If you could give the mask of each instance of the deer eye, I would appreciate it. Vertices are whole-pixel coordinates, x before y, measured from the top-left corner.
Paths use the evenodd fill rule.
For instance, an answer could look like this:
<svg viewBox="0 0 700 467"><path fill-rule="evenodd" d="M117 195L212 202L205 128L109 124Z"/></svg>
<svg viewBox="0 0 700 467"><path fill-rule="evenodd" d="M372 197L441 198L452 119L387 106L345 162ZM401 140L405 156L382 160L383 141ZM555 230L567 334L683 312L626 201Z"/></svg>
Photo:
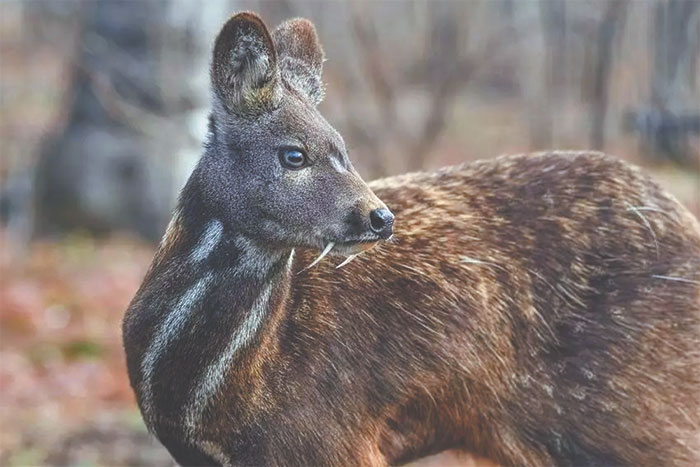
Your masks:
<svg viewBox="0 0 700 467"><path fill-rule="evenodd" d="M305 166L307 162L307 159L305 154L302 150L294 148L283 148L280 152L280 159L283 166L290 169L299 169Z"/></svg>

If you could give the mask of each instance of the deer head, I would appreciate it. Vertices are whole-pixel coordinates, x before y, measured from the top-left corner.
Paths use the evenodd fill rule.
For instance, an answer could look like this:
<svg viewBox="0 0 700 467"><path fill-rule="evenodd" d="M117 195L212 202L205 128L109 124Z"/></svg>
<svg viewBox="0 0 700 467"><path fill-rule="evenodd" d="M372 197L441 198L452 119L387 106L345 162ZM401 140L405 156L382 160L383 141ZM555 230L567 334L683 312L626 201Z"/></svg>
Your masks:
<svg viewBox="0 0 700 467"><path fill-rule="evenodd" d="M312 22L302 19L285 21L271 35L258 15L246 12L235 15L224 26L215 42L211 72L213 102L208 149L197 170L205 201L222 221L243 234L273 247L286 248L301 247L320 248L334 246L336 253L348 255L361 251L392 234L393 215L364 182L350 163L343 139L315 108L324 97L321 76L324 54Z"/></svg>

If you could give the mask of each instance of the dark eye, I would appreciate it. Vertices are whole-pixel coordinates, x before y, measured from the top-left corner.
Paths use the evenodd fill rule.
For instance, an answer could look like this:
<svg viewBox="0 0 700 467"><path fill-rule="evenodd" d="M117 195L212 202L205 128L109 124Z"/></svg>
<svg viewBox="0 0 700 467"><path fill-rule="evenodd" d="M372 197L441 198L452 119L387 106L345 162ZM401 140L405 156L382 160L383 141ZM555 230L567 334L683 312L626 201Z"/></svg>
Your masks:
<svg viewBox="0 0 700 467"><path fill-rule="evenodd" d="M306 164L306 155L302 150L293 148L283 148L280 153L280 158L283 166L290 169L298 169L304 167Z"/></svg>

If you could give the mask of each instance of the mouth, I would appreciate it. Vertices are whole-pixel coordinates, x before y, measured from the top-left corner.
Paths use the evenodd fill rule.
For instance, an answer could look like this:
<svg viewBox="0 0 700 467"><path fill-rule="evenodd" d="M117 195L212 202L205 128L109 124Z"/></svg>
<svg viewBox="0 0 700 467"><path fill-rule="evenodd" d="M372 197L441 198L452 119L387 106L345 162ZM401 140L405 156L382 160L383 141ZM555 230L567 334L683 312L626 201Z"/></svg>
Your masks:
<svg viewBox="0 0 700 467"><path fill-rule="evenodd" d="M333 255L340 255L347 256L357 254L365 251L375 246L382 239L376 236L361 237L363 238L338 241L334 241L334 247L329 253ZM331 241L326 241L325 244L326 245Z"/></svg>
<svg viewBox="0 0 700 467"><path fill-rule="evenodd" d="M371 236L354 239L338 241L328 240L322 240L322 250L320 254L312 263L305 267L302 271L310 268L316 265L327 255L340 256L345 256L346 260L341 263L340 267L346 264L360 254L374 247L382 238Z"/></svg>

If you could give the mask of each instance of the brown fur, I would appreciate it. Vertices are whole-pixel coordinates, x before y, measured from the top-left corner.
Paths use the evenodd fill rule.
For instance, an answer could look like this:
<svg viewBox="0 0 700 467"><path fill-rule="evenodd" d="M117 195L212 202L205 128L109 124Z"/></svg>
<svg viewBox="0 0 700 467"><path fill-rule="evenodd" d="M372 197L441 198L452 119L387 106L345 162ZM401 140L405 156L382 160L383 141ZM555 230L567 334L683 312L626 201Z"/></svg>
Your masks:
<svg viewBox="0 0 700 467"><path fill-rule="evenodd" d="M533 430L577 430L593 449L621 456L610 458L631 465L683 465L697 461L700 424L700 228L686 211L636 170L598 153L554 153L504 158L434 173L402 176L369 184L397 215L396 241L380 245L337 272L329 262L292 278L292 301L286 316L305 334L294 341L314 348L301 360L275 351L285 341L263 347L270 366L293 372L300 390L333 362L353 375L352 380L339 379L333 395L347 400L345 410L363 420L363 444L378 446L389 462L401 462L447 448L461 447L504 464L551 465L555 460ZM374 372L393 382L385 396L391 403L375 412L361 394L377 390ZM312 252L298 256L296 270L313 260ZM630 206L655 208L639 219ZM288 387L273 381L267 388L273 394ZM602 323L587 331L591 321L598 321L597 313L607 315ZM582 326L580 342L567 342L562 339L576 339L576 326ZM678 277L694 282L678 282L651 276ZM327 340L342 338L343 346ZM565 337L556 330L568 329Z"/></svg>

